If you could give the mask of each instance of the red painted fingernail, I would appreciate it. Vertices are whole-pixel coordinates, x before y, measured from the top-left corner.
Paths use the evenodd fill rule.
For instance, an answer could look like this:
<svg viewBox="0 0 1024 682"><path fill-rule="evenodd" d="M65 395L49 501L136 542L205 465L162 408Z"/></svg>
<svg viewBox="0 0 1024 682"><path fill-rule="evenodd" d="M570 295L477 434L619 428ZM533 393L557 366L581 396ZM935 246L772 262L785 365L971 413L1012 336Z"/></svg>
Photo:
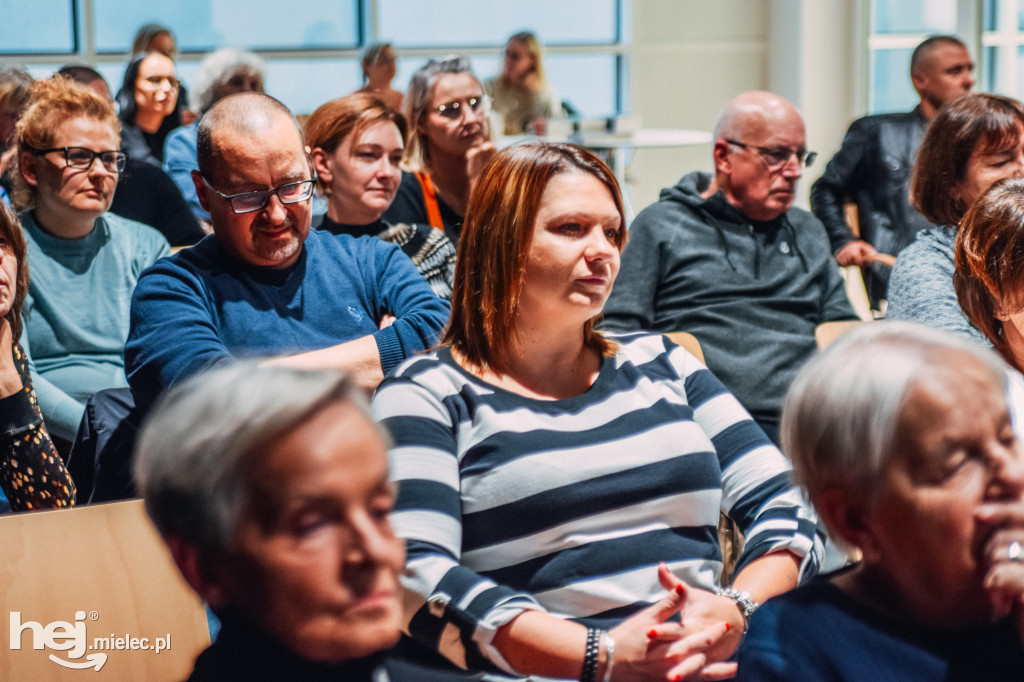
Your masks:
<svg viewBox="0 0 1024 682"><path fill-rule="evenodd" d="M647 632L647 637L652 640L657 638L658 634L656 630L652 629L651 630Z"/></svg>
<svg viewBox="0 0 1024 682"><path fill-rule="evenodd" d="M680 584L675 587L676 594L682 595L685 593L685 589L684 585Z"/></svg>
<svg viewBox="0 0 1024 682"><path fill-rule="evenodd" d="M671 682L679 682L683 679L681 674L678 674L671 678Z"/></svg>

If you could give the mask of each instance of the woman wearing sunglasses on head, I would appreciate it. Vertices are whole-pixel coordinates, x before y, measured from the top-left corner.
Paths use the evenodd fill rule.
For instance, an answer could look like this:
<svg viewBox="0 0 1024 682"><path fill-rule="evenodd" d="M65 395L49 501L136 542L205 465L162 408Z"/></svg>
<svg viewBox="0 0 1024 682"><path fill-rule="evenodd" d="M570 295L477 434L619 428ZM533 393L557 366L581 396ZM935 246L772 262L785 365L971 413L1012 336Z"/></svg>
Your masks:
<svg viewBox="0 0 1024 682"><path fill-rule="evenodd" d="M413 172L404 176L392 206L383 216L389 223L429 224L443 230L453 243L457 244L471 189L482 168L495 152L495 146L490 142L483 88L473 73L468 58L452 56L441 60L430 60L413 75L405 99L405 114L410 126L404 161Z"/></svg>
<svg viewBox="0 0 1024 682"><path fill-rule="evenodd" d="M99 389L127 386L123 363L123 347L128 329L129 302L140 272L170 251L166 239L154 228L108 213L125 157L119 148L119 124L112 104L85 87L59 76L35 83L27 110L17 126L17 166L14 197L17 206L25 209L21 216L28 245L28 261L32 276L25 307L22 344L33 362L34 380L42 412L51 434L70 441L75 437L88 398Z"/></svg>

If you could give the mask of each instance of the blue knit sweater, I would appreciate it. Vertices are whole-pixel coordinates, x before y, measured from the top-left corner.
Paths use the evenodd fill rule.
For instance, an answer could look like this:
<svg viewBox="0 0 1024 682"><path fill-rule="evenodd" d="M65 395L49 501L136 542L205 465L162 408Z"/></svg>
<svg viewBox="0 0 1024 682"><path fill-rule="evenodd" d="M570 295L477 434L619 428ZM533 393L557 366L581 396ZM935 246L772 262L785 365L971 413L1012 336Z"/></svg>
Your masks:
<svg viewBox="0 0 1024 682"><path fill-rule="evenodd" d="M376 341L385 374L407 356L433 344L449 313L448 304L437 298L398 246L370 237L357 238L311 230L297 262L286 269L257 268L228 256L214 235L143 272L132 300L129 333L125 351L126 374L136 401L144 410L162 390L191 375L241 357L287 355L321 349L372 334ZM393 325L378 330L379 321L385 312L398 318Z"/></svg>

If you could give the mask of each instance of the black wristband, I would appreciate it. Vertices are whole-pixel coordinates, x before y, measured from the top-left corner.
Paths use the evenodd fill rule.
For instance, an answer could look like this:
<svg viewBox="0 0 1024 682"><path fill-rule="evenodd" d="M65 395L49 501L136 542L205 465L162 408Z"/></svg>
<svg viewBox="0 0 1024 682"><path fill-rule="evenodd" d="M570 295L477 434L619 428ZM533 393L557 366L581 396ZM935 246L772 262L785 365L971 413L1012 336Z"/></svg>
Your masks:
<svg viewBox="0 0 1024 682"><path fill-rule="evenodd" d="M580 682L596 682L596 674L598 665L600 640L602 631L595 628L588 628L587 633L587 639L582 669L580 677Z"/></svg>

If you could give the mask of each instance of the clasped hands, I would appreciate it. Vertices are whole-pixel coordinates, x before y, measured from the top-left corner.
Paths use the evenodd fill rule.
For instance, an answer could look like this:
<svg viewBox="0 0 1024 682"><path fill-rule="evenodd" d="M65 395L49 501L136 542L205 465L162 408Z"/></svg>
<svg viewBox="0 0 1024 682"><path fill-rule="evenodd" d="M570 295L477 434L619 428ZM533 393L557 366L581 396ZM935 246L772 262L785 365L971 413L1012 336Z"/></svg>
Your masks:
<svg viewBox="0 0 1024 682"><path fill-rule="evenodd" d="M663 562L658 569L659 580L667 592L658 602L629 618L609 632L616 643L612 679L616 682L634 680L723 680L733 678L737 664L724 662L737 648L744 626L744 621L739 609L731 599L703 590L689 587L670 572ZM681 622L668 621L677 612L681 613Z"/></svg>

